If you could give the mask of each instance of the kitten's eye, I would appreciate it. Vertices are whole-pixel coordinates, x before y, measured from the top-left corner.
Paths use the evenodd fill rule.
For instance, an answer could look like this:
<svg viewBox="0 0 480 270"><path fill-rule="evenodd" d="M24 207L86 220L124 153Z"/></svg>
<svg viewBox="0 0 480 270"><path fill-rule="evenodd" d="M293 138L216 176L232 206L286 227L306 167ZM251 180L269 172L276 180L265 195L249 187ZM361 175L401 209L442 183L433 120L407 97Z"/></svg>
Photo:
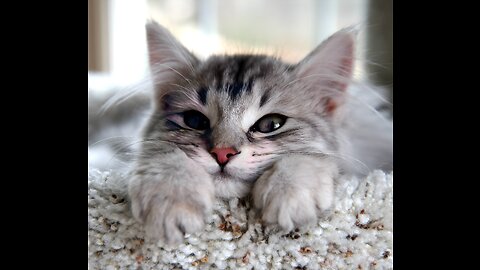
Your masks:
<svg viewBox="0 0 480 270"><path fill-rule="evenodd" d="M188 127L199 130L203 130L207 129L210 125L209 120L206 116L199 112L194 110L183 112L184 122Z"/></svg>
<svg viewBox="0 0 480 270"><path fill-rule="evenodd" d="M254 131L258 131L262 133L268 133L278 129L285 124L287 117L283 115L279 114L270 114L266 115L260 119L252 126L251 130Z"/></svg>

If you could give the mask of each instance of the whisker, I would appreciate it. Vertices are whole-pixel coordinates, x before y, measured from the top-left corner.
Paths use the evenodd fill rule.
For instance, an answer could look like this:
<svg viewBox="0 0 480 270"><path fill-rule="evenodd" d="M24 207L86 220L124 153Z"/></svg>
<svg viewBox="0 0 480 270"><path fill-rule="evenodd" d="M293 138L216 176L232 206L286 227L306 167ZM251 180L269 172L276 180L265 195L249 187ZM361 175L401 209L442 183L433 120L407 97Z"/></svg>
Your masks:
<svg viewBox="0 0 480 270"><path fill-rule="evenodd" d="M95 142L89 145L88 147L93 147L100 143L110 140L115 139L127 139L136 138L132 136L131 137L127 136L111 136L113 137L108 137Z"/></svg>
<svg viewBox="0 0 480 270"><path fill-rule="evenodd" d="M279 156L283 155L294 154L310 156L314 156L324 158L338 158L345 161L349 162L353 162L367 170L369 170L369 167L364 163L358 159L346 154L341 154L338 152L314 152L310 151L292 150L289 150L285 151L279 151L260 153L253 153L252 156L262 156L275 155Z"/></svg>

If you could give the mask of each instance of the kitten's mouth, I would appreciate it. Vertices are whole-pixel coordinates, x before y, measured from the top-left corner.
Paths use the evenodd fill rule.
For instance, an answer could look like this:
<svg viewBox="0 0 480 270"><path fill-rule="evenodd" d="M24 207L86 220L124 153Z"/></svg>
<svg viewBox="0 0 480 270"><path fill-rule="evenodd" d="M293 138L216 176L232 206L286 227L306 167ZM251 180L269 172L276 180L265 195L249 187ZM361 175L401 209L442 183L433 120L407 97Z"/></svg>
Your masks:
<svg viewBox="0 0 480 270"><path fill-rule="evenodd" d="M218 176L224 178L228 177L232 177L232 175L224 170L224 167L221 167L220 171L217 172L213 175Z"/></svg>
<svg viewBox="0 0 480 270"><path fill-rule="evenodd" d="M210 174L216 181L229 182L253 182L258 178L258 174L252 175L246 175L240 172L233 168L227 168L223 169L218 170L215 172L211 172Z"/></svg>
<svg viewBox="0 0 480 270"><path fill-rule="evenodd" d="M229 170L229 169L224 166L220 166L220 169L211 175L218 179L228 180L232 180L235 178L233 174Z"/></svg>
<svg viewBox="0 0 480 270"><path fill-rule="evenodd" d="M220 172L219 170L216 174L218 175L225 176L231 176L231 174L226 171L226 168L227 164L220 164L219 166L220 168Z"/></svg>

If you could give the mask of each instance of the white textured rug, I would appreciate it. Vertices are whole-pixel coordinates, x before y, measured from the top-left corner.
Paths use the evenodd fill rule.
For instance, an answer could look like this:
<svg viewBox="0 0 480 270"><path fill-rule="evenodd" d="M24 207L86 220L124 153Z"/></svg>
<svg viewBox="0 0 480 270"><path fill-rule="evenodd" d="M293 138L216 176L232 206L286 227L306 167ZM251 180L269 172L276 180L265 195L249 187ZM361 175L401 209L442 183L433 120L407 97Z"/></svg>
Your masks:
<svg viewBox="0 0 480 270"><path fill-rule="evenodd" d="M204 231L186 237L184 244L176 248L168 248L144 240L144 233L141 226L131 217L126 196L126 187L121 175L110 172L104 172L94 169L89 169L88 189L89 259L89 269L327 269L393 269L393 172L386 174L380 171L373 172L364 179L342 179L337 187L338 195L332 214L327 218L318 222L316 226L295 231L288 234L266 230L258 222L253 211L249 210L249 203L234 199L227 202L220 201L215 204L213 213Z"/></svg>

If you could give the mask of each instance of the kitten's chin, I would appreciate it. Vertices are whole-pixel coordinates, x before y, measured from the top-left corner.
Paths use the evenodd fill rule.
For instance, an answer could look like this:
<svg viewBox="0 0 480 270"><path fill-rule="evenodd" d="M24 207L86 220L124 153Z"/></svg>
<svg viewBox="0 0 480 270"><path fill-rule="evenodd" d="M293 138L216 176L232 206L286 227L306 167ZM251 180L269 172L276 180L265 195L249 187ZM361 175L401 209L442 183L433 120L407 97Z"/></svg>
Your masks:
<svg viewBox="0 0 480 270"><path fill-rule="evenodd" d="M214 174L213 178L215 189L215 195L222 198L241 198L249 194L252 188L253 184L252 182L247 182L240 180L236 179L233 177L222 174Z"/></svg>

